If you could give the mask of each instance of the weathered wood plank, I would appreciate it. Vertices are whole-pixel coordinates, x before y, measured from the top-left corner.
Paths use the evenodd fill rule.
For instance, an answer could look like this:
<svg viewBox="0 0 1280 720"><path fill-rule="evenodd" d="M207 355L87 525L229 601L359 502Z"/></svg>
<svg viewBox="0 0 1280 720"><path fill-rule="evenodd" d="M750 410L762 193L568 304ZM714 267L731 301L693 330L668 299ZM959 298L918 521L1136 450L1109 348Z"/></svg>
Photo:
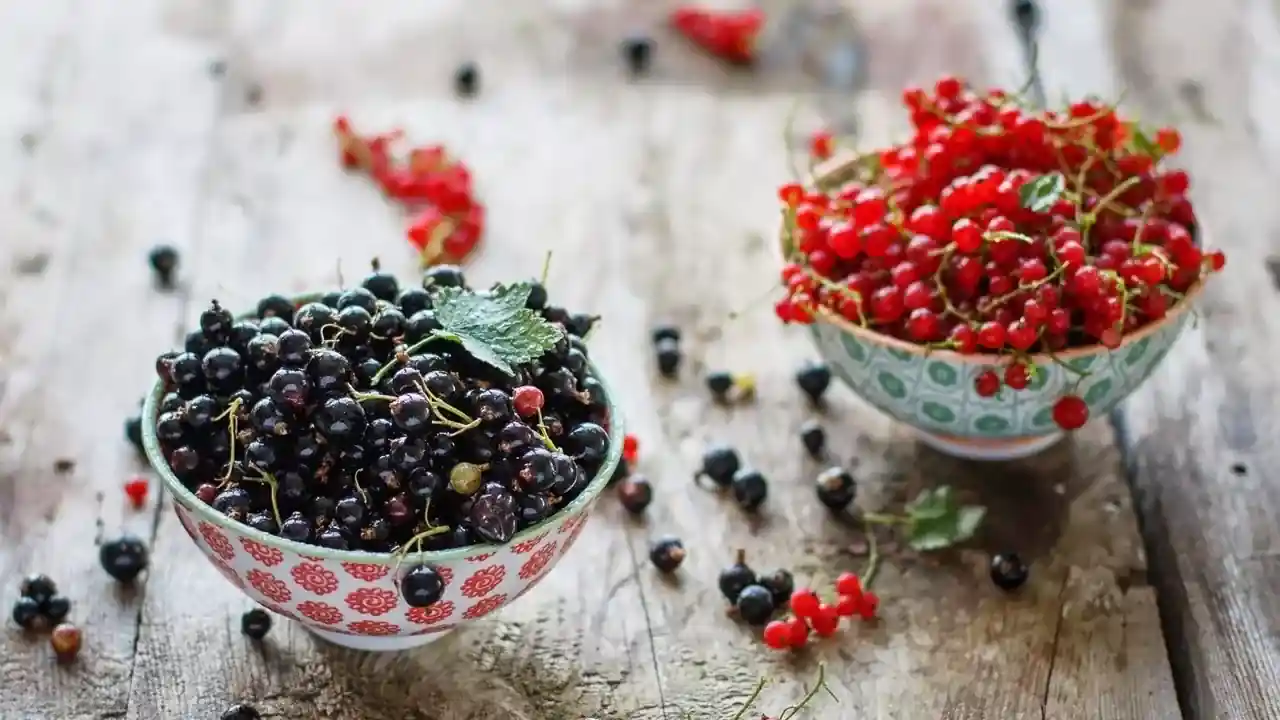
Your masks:
<svg viewBox="0 0 1280 720"><path fill-rule="evenodd" d="M149 538L154 514L125 509L121 482L140 467L121 435L123 418L133 411L149 374L147 356L174 339L182 295L158 295L150 285L147 249L162 238L183 244L216 92L205 75L205 48L165 36L163 3L134 3L124 6L53 2L5 4L0 10L5 34L0 76L6 107L1 120L4 210L0 218L0 426L0 556L6 605L14 597L19 573L41 571L53 576L73 602L71 618L85 630L85 646L75 667L54 670L46 636L7 632L0 636L0 716L19 718L96 718L123 715L128 697L141 589L123 592L98 568L96 540L125 529ZM59 473L52 468L59 458L74 462L72 471Z"/></svg>
<svg viewBox="0 0 1280 720"><path fill-rule="evenodd" d="M1123 407L1133 479L1182 706L1192 718L1259 718L1280 716L1280 649L1275 641L1280 628L1275 550L1280 544L1280 489L1275 478L1276 453L1266 439L1275 435L1274 405L1280 390L1271 371L1273 350L1280 337L1274 318L1276 237L1280 222L1273 199L1280 138L1271 119L1278 98L1274 53L1280 38L1273 6L1251 1L1214 5L1178 0L1120 3L1045 2L1044 45L1064 51L1043 55L1046 86L1113 97L1123 87L1127 106L1153 121L1178 122L1185 138L1180 160L1193 177L1193 194L1208 244L1224 248L1229 256L1229 268L1204 294L1199 323L1188 332L1150 383Z"/></svg>

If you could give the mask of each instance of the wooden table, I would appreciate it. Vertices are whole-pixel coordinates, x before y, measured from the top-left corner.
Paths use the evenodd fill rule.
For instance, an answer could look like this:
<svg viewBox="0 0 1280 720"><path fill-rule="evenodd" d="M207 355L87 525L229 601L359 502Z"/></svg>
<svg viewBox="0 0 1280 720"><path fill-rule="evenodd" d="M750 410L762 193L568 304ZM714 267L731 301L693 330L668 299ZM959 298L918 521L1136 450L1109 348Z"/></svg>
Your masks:
<svg viewBox="0 0 1280 720"><path fill-rule="evenodd" d="M0 598L12 600L20 572L50 572L71 597L87 642L78 665L56 668L45 645L11 629L0 635L0 717L7 719L211 719L233 701L252 701L268 718L431 719L730 718L763 676L758 712L776 713L800 696L821 663L836 698L817 698L811 718L1280 718L1280 455L1275 446L1280 388L1269 350L1278 346L1280 127L1280 37L1274 5L1258 0L1041 0L1040 69L1048 93L1118 95L1144 118L1181 122L1199 210L1212 242L1229 250L1230 267L1205 293L1199 322L1112 424L1101 418L1038 459L998 465L960 463L921 448L907 432L838 388L821 420L860 480L862 508L893 507L923 487L946 482L991 510L979 542L929 558L894 548L879 581L883 617L796 657L773 655L725 615L713 578L739 546L760 566L789 566L806 581L861 567L856 530L830 522L809 488L818 466L804 459L793 430L810 415L789 376L812 349L762 308L728 320L773 284L774 187L786 174L782 127L798 95L801 131L826 122L882 143L903 129L898 90L950 70L984 83L1020 86L1028 61L1004 3L993 0L837 0L767 4L772 20L761 70L730 73L661 31L652 74L630 82L619 64L618 39L629 30L659 26L664 3L597 1L364 3L329 0L44 0L0 2ZM487 245L470 272L481 281L535 273L546 250L555 250L549 285L563 302L607 317L592 346L620 393L659 499L639 524L606 497L576 550L526 600L441 644L405 655L362 655L330 647L283 620L259 649L237 631L248 602L200 557L163 501L128 510L120 483L142 469L120 431L151 376L152 357L174 344L210 297L241 306L270 291L298 291L357 277L372 255L405 277L415 272L399 216L364 182L337 169L329 122L341 110L368 127L402 126L415 141L443 140L470 163L491 214ZM730 440L774 480L766 512L757 524L688 482L704 444ZM126 529L153 540L153 569L135 591L120 590L98 567L95 540ZM656 382L645 327L665 319L684 328L688 358L679 383ZM698 377L709 367L756 373L758 402L729 410L709 404ZM985 579L990 552L1013 548L1033 562L1029 586L1010 598ZM677 532L692 550L676 584L660 581L644 557L648 538ZM151 286L145 253L160 240L182 249L181 291L163 294ZM471 57L483 68L481 96L459 102L449 88L454 65Z"/></svg>

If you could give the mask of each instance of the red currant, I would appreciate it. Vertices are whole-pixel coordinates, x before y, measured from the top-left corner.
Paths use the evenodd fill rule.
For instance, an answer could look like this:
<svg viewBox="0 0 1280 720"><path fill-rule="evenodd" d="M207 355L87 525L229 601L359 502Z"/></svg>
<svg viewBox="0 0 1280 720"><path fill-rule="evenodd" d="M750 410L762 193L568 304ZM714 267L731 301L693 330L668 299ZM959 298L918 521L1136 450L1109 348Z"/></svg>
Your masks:
<svg viewBox="0 0 1280 720"><path fill-rule="evenodd" d="M791 637L791 629L786 621L775 620L768 623L764 629L763 634L763 640L766 645L772 649L781 650L790 648L792 644Z"/></svg>
<svg viewBox="0 0 1280 720"><path fill-rule="evenodd" d="M820 601L817 595L811 590L807 588L800 588L793 591L790 600L790 607L792 612L797 618L808 619L812 619L818 611L820 605Z"/></svg>
<svg viewBox="0 0 1280 720"><path fill-rule="evenodd" d="M149 482L147 478L140 476L136 476L125 482L123 489L134 508L139 508L144 507L149 488Z"/></svg>
<svg viewBox="0 0 1280 720"><path fill-rule="evenodd" d="M1074 430L1080 428L1087 422L1089 413L1087 405L1080 397L1073 395L1065 395L1056 401L1052 409L1052 416L1055 423L1064 430Z"/></svg>
<svg viewBox="0 0 1280 720"><path fill-rule="evenodd" d="M532 417L538 414L544 405L544 396L541 390L535 386L527 385L518 387L513 391L512 398L515 411L522 417Z"/></svg>
<svg viewBox="0 0 1280 720"><path fill-rule="evenodd" d="M980 397L990 397L994 396L999 392L1001 385L1001 380L994 370L984 370L975 377L975 390Z"/></svg>

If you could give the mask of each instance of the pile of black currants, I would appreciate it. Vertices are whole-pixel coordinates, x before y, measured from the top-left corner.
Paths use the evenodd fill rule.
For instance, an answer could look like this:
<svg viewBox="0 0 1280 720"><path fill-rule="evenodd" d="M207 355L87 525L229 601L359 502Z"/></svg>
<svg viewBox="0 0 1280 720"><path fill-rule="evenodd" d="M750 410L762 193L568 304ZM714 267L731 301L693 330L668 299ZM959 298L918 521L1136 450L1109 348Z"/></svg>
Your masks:
<svg viewBox="0 0 1280 720"><path fill-rule="evenodd" d="M263 532L331 549L388 552L508 542L516 532L545 520L580 494L605 463L610 450L608 406L602 385L590 372L584 339L597 318L548 305L546 290L538 283L523 285L528 297L516 311L553 339L534 361L495 366L483 347L451 340L436 314L442 293L470 293L479 302L494 291L472 292L459 268L441 265L425 271L422 287L404 287L376 267L359 286L299 305L277 294L260 300L255 318L237 320L215 300L200 316L200 327L187 335L184 351L161 354L155 366L165 388L154 425L167 464L189 490L220 513ZM508 325L505 338L518 346L521 340Z"/></svg>

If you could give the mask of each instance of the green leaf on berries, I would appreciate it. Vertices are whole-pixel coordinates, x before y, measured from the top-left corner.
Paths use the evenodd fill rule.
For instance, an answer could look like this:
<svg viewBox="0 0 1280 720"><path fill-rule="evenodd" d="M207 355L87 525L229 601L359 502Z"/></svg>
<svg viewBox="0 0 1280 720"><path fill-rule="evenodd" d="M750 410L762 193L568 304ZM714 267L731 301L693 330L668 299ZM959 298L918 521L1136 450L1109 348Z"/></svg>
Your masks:
<svg viewBox="0 0 1280 720"><path fill-rule="evenodd" d="M1059 199L1065 189L1065 178L1061 173L1053 172L1039 177L1023 185L1019 191L1019 198L1021 207L1038 213L1048 212Z"/></svg>
<svg viewBox="0 0 1280 720"><path fill-rule="evenodd" d="M498 284L488 291L482 293L451 287L438 288L433 293L435 316L443 328L433 333L434 337L460 343L471 356L508 374L514 374L513 366L531 362L553 348L562 337L562 331L525 306L533 286L528 281L508 285Z"/></svg>
<svg viewBox="0 0 1280 720"><path fill-rule="evenodd" d="M1140 154L1157 157L1163 154L1157 143L1152 139L1135 123L1130 125L1129 129L1133 142L1134 147Z"/></svg>
<svg viewBox="0 0 1280 720"><path fill-rule="evenodd" d="M981 524L986 512L984 507L958 504L949 485L923 491L906 507L908 536L907 541L910 547L918 551L931 551L953 546L972 538Z"/></svg>

